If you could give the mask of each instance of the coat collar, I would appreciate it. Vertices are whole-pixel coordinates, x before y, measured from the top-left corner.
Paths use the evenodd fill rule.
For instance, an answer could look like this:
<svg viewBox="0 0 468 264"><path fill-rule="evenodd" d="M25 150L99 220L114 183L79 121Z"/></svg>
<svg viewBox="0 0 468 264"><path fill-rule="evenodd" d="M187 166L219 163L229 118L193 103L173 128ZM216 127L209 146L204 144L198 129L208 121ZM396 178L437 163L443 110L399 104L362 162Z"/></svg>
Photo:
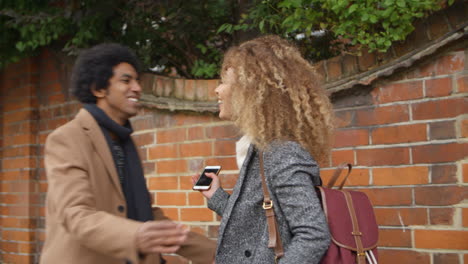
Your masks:
<svg viewBox="0 0 468 264"><path fill-rule="evenodd" d="M88 111L84 109L81 109L75 118L88 136L93 145L95 150L102 160L105 167L108 172L108 176L112 179L110 179L122 199L125 199L124 196L115 165L109 146L100 127L96 121Z"/></svg>
<svg viewBox="0 0 468 264"><path fill-rule="evenodd" d="M223 214L223 218L230 219L230 216L238 198L239 198L240 192L244 183L244 180L246 176L248 171L248 167L257 152L253 144L250 144L248 151L242 166L240 170L238 179L231 195L229 199L230 200L225 209ZM226 225L228 224L228 221L222 221L219 229L218 244L218 248L222 241Z"/></svg>

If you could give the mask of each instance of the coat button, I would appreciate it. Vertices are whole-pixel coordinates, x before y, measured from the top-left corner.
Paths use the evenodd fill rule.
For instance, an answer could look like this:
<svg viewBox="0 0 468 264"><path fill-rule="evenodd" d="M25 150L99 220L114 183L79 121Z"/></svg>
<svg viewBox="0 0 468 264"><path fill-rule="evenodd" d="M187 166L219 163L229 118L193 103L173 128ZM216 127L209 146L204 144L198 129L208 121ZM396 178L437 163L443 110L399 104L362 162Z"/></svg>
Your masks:
<svg viewBox="0 0 468 264"><path fill-rule="evenodd" d="M123 205L119 205L117 208L119 212L124 212L125 211L125 207Z"/></svg>
<svg viewBox="0 0 468 264"><path fill-rule="evenodd" d="M248 250L247 249L244 253L246 257L250 257L252 255L250 251Z"/></svg>

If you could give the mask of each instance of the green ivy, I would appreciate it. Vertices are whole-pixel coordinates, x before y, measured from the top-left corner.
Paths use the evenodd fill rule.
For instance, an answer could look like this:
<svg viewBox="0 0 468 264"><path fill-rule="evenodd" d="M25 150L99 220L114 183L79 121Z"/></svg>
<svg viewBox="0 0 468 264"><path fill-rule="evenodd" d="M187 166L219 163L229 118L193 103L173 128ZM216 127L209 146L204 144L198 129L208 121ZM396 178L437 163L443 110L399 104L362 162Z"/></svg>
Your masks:
<svg viewBox="0 0 468 264"><path fill-rule="evenodd" d="M415 19L423 17L444 6L453 4L453 0L256 0L249 1L219 0L167 0L163 1L141 0L0 0L0 68L27 56L33 55L42 47L47 47L65 52L70 55L76 55L80 50L102 42L118 42L128 46L135 50L147 69L154 68L159 74L176 75L188 78L212 78L217 76L223 52L244 34L251 36L252 32L281 35L294 41L309 60L315 61L332 57L352 47L356 51L365 46L372 51L384 52L396 41L403 41L412 30Z"/></svg>
<svg viewBox="0 0 468 264"><path fill-rule="evenodd" d="M231 33L237 30L250 29L258 29L260 32L278 34L296 41L309 59L314 60L321 59L341 52L351 46L356 50L365 47L372 51L385 52L396 41L403 41L414 29L413 23L415 19L423 17L441 8L446 1L440 0L364 0L360 1L352 0L258 0L238 24L226 24L221 26L219 31ZM325 46L309 46L314 42L320 42ZM453 0L447 3L453 4ZM324 37L329 41L323 41Z"/></svg>
<svg viewBox="0 0 468 264"><path fill-rule="evenodd" d="M231 43L231 35L224 33L217 33L218 28L225 23L232 22L232 8L228 0L174 0L168 1L136 0L3 0L0 3L0 45L0 68L24 57L33 55L42 47L46 46L63 51L70 55L76 55L81 50L102 42L116 42L124 44L132 48L142 60L146 69L155 68L161 74L176 74L189 78L211 78L217 75L222 53Z"/></svg>

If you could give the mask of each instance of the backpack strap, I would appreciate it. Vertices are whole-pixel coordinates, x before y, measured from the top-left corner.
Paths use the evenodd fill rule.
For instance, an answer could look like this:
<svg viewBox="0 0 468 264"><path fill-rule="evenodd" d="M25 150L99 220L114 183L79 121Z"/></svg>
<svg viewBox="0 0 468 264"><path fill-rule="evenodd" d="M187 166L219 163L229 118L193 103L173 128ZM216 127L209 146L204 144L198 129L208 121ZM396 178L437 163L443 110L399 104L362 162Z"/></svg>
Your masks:
<svg viewBox="0 0 468 264"><path fill-rule="evenodd" d="M366 256L364 251L361 236L362 238L362 232L360 231L358 222L351 194L347 191L343 190L340 192L342 192L345 198L347 205L348 210L351 217L352 224L353 228L352 234L354 238L356 245L357 250L356 261L357 264L365 264L366 262Z"/></svg>
<svg viewBox="0 0 468 264"><path fill-rule="evenodd" d="M284 251L277 223L276 218L273 207L273 201L272 201L267 187L266 180L264 172L263 151L259 151L260 169L262 184L263 194L264 198L263 204L263 208L265 211L268 227L269 236L269 240L268 247L270 248L274 248L275 254L275 262L284 255Z"/></svg>
<svg viewBox="0 0 468 264"><path fill-rule="evenodd" d="M335 184L341 174L343 169L347 166L348 167L348 171L344 178L341 182L338 189L341 190L343 187L347 179L350 174L352 169L352 165L348 163L340 163L331 178L326 187L331 189Z"/></svg>

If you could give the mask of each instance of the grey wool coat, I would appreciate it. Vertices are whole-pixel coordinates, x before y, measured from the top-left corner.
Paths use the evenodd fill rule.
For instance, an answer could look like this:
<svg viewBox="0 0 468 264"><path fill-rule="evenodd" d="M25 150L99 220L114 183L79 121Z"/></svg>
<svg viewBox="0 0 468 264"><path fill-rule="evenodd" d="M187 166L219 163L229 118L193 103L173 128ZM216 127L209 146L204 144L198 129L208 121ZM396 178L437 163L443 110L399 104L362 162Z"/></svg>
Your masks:
<svg viewBox="0 0 468 264"><path fill-rule="evenodd" d="M292 264L319 263L330 243L330 236L327 224L316 193L313 186L319 183L319 169L315 161L308 152L297 143L288 141L273 144L264 152L265 174L268 187L274 203L274 208L284 248L285 254L277 263L282 264ZM220 187L208 201L208 207L222 217L218 238L216 258L216 264L228 264L249 263L254 264L275 263L274 250L267 247L268 243L268 231L265 213L262 207L263 199L258 151L251 145L240 171L237 182L231 195L230 195Z"/></svg>

